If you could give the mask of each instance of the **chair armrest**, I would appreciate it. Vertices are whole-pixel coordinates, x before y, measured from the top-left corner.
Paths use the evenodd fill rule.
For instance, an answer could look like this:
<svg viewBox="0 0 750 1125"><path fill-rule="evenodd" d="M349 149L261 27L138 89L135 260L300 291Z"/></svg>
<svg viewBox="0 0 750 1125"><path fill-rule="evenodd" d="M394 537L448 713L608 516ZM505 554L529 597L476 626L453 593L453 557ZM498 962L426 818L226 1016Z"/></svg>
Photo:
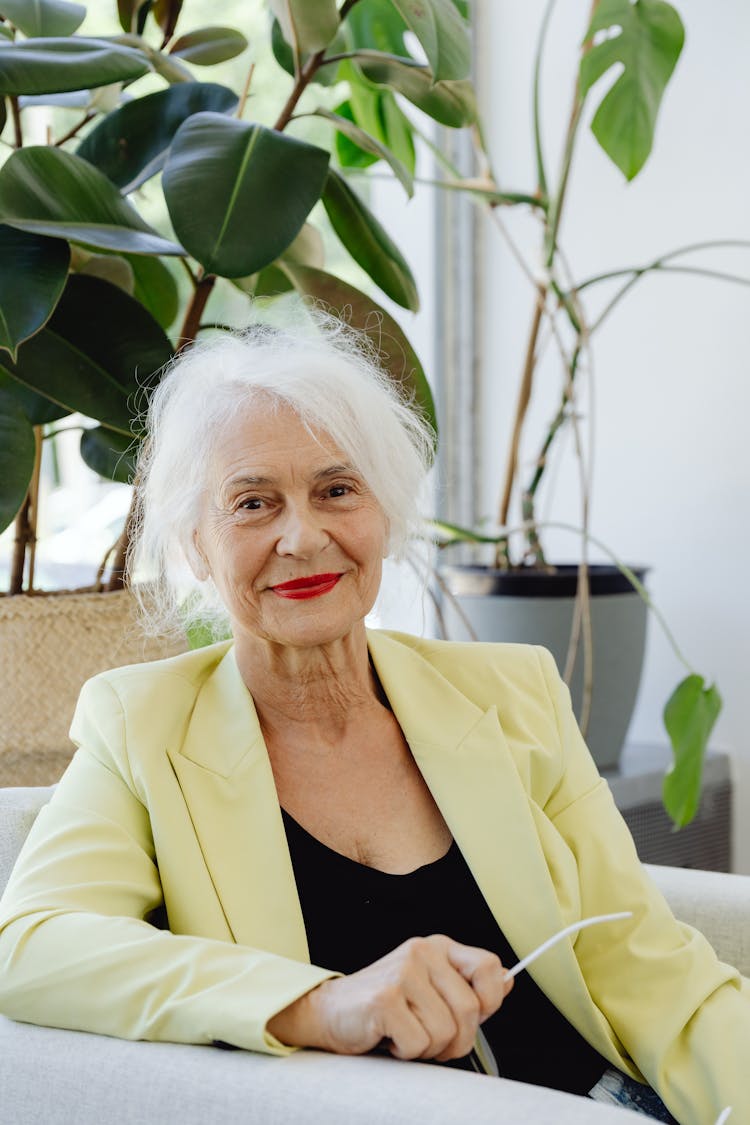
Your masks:
<svg viewBox="0 0 750 1125"><path fill-rule="evenodd" d="M736 967L746 976L750 976L750 876L667 867L646 865L646 869L666 898L676 916L702 932L709 940L722 960Z"/></svg>
<svg viewBox="0 0 750 1125"><path fill-rule="evenodd" d="M0 896L4 890L16 859L41 807L48 802L54 790L53 787L0 787Z"/></svg>
<svg viewBox="0 0 750 1125"><path fill-rule="evenodd" d="M285 1058L209 1047L123 1041L99 1036L14 1023L0 1017L0 1084L4 1120L19 1125L137 1125L201 1125L215 1121L230 1125L409 1125L421 1121L442 1125L464 1122L481 1125L621 1125L642 1123L641 1115L544 1088L418 1063L401 1062L385 1057L348 1057L303 1050Z"/></svg>

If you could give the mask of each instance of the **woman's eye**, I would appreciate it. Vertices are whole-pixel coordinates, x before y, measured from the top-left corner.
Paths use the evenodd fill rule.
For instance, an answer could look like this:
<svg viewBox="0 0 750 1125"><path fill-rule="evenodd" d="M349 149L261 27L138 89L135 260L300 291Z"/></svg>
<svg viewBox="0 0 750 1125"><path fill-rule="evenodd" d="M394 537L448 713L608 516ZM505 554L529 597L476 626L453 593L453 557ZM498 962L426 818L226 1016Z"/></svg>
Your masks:
<svg viewBox="0 0 750 1125"><path fill-rule="evenodd" d="M332 498L339 498L348 495L351 490L349 486L341 484L342 485L332 485L327 491L327 495Z"/></svg>
<svg viewBox="0 0 750 1125"><path fill-rule="evenodd" d="M239 508L244 510L255 511L261 510L264 502L259 498L252 497L254 498L248 498L240 502Z"/></svg>

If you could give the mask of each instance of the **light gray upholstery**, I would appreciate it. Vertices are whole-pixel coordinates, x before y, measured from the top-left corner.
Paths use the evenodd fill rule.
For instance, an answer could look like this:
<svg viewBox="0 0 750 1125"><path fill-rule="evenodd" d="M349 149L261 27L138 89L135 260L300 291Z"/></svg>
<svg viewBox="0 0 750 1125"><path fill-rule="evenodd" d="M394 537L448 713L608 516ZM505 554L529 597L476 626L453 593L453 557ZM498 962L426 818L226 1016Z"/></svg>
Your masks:
<svg viewBox="0 0 750 1125"><path fill-rule="evenodd" d="M301 1125L510 1125L531 1122L541 1125L623 1125L645 1119L625 1111L601 1107L594 1102L512 1082L384 1058L335 1056L306 1050L285 1058L196 1046L118 1041L91 1035L11 1023L0 1016L0 1120L9 1125Z"/></svg>
<svg viewBox="0 0 750 1125"><path fill-rule="evenodd" d="M0 895L4 889L13 866L23 843L41 807L48 802L54 787L18 788L0 788Z"/></svg>
<svg viewBox="0 0 750 1125"><path fill-rule="evenodd" d="M75 1032L14 1023L0 1016L0 1123L12 1125L210 1125L408 1125L607 1125L645 1120L639 1115L547 1089L425 1065L377 1057L347 1058L306 1050L286 1058L178 1044L129 1042ZM750 972L750 878L656 868L651 872L681 918L698 923L717 944L722 956ZM51 789L0 789L0 892L39 808L49 799Z"/></svg>

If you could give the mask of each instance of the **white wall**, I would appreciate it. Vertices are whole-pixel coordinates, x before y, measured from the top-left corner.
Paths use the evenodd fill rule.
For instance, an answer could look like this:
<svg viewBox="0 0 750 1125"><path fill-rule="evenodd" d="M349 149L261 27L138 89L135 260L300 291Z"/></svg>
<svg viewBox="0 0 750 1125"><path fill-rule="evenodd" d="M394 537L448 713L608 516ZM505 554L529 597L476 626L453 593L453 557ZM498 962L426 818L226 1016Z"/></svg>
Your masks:
<svg viewBox="0 0 750 1125"><path fill-rule="evenodd" d="M750 507L750 461L747 436L750 413L750 289L697 278L672 275L646 278L618 309L595 342L594 412L595 480L591 529L625 559L651 565L650 589L696 669L718 683L725 702L711 745L733 752L736 778L736 859L738 870L750 871ZM639 178L628 187L586 130L581 134L562 238L576 277L643 261L679 245L714 238L750 238L750 9L745 0L724 0L720 7L697 0L675 0L687 29L686 46L664 102L652 158ZM531 58L545 0L480 0L485 86L483 104L496 171L504 188L521 189L533 186L530 116ZM489 233L483 284L483 353L488 396L483 443L487 484L484 510L493 515L531 305L529 288L493 231ZM576 52L589 10L588 0L560 0L551 26L543 92L545 131L551 169L556 168L571 95ZM660 711L682 672L652 618L642 690L630 736L632 741L666 743ZM549 517L579 522L573 462L568 454L561 465L553 504L542 504ZM540 425L552 414L557 396L558 366L551 357L541 371L534 417ZM749 249L708 255L702 263L750 275ZM569 536L549 536L550 555L573 556L576 546ZM508 218L516 234L531 247L528 222L518 215ZM537 447L534 441L524 451L528 462Z"/></svg>

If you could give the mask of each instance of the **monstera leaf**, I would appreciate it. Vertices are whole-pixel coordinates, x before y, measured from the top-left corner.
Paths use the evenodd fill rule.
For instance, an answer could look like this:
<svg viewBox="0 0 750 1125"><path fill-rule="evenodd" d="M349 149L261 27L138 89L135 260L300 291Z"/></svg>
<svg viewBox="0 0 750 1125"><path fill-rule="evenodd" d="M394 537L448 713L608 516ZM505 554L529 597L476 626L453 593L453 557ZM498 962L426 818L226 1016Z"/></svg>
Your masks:
<svg viewBox="0 0 750 1125"><path fill-rule="evenodd" d="M621 73L600 104L593 119L591 128L600 145L630 181L636 176L649 156L652 147L657 117L663 93L675 67L684 43L684 30L680 17L672 6L662 0L601 0L586 35L588 41L601 32L619 28L619 33L595 43L583 56L580 67L580 90L584 97L598 79L616 65L623 67Z"/></svg>

